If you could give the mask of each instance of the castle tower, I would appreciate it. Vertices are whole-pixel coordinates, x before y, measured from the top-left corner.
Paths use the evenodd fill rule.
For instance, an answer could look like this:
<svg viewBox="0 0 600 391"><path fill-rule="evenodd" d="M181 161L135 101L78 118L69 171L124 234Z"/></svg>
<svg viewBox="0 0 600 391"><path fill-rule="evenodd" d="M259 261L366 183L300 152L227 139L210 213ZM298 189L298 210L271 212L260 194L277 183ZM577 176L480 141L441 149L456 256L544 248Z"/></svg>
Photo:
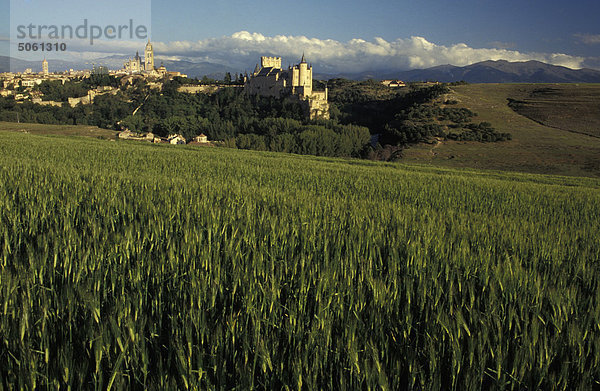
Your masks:
<svg viewBox="0 0 600 391"><path fill-rule="evenodd" d="M145 55L144 70L147 71L153 71L154 69L154 56L153 47L149 39L148 42L145 48Z"/></svg>
<svg viewBox="0 0 600 391"><path fill-rule="evenodd" d="M42 63L42 71L45 76L49 74L48 67L48 63L45 57Z"/></svg>
<svg viewBox="0 0 600 391"><path fill-rule="evenodd" d="M299 78L299 83L301 86L304 85L304 82L306 78L307 69L308 65L305 59L304 53L303 52L302 58L299 64L299 73L300 71Z"/></svg>
<svg viewBox="0 0 600 391"><path fill-rule="evenodd" d="M301 61L298 66L299 70L299 75L298 86L303 88L302 89L304 96L310 96L312 93L312 67L309 67L305 59L304 53L303 53Z"/></svg>

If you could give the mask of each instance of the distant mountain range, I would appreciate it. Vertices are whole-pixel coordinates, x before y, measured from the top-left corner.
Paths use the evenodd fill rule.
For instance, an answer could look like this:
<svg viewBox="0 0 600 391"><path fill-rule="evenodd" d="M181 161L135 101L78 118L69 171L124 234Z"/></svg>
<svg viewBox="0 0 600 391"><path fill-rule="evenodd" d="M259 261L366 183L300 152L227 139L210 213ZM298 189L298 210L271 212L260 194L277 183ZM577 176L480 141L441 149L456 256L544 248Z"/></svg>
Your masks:
<svg viewBox="0 0 600 391"><path fill-rule="evenodd" d="M450 65L437 66L432 68L393 72L386 71L344 75L343 77L359 80L363 80L371 78L380 79L399 79L405 81L429 81L451 82L464 81L472 83L600 83L600 71L589 69L582 69L576 70L560 66L552 65L537 61L517 62L511 62L503 60L493 61L489 60L462 67Z"/></svg>
<svg viewBox="0 0 600 391"><path fill-rule="evenodd" d="M0 72L8 72L11 68L15 71L22 72L31 67L33 73L42 72L42 61L30 61L13 58L6 56L0 56ZM92 63L68 61L51 59L48 59L50 72L62 72L71 69L79 70L84 69L92 69Z"/></svg>
<svg viewBox="0 0 600 391"><path fill-rule="evenodd" d="M591 69L582 69L576 70L560 66L555 66L537 61L517 62L510 62L503 60L493 61L489 60L462 67L450 65L437 66L432 68L403 71L393 71L385 70L356 73L322 74L315 72L315 77L323 80L339 77L357 80L376 79L399 79L405 81L431 81L450 82L465 81L471 83L600 83L600 71ZM181 72L192 78L206 76L217 79L222 79L227 71L234 75L242 71L224 65L207 62L196 62L181 60L162 60L157 56L156 65L164 64L168 70ZM116 55L98 59L93 62L72 62L48 59L50 72L72 69L91 69L93 64L106 66L112 69L120 69L129 56ZM35 72L41 71L41 62L26 61L12 58L12 68L18 71L30 68ZM0 56L0 72L8 70L9 58L5 56Z"/></svg>

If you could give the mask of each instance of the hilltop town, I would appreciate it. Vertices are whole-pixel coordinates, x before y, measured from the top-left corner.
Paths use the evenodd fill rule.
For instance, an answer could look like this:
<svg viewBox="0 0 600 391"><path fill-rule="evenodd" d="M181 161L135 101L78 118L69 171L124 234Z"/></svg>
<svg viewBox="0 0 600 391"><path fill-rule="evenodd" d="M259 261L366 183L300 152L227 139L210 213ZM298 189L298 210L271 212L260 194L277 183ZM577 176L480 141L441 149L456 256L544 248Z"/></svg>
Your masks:
<svg viewBox="0 0 600 391"><path fill-rule="evenodd" d="M171 79L175 77L187 77L187 75L177 72L170 72L162 65L157 68L154 64L154 50L152 44L149 40L145 47L143 60L139 57L139 52L125 63L121 69L111 70L101 66L95 67L90 70L75 70L71 69L60 72L49 72L49 62L44 58L41 72L34 72L30 67L23 72L10 72L0 73L0 79L2 83L0 87L0 96L7 97L12 96L18 102L30 101L42 105L61 106L63 102L50 101L43 99L43 94L36 87L46 81L58 81L64 84L69 81L81 80L89 78L95 74L114 76L120 78L122 85L130 84L137 78L144 78L152 88L161 88L162 81ZM89 90L85 96L79 97L69 97L68 102L71 107L81 104L91 104L96 96L110 93L115 94L116 88L103 87Z"/></svg>
<svg viewBox="0 0 600 391"><path fill-rule="evenodd" d="M259 98L271 105L280 102L280 108L290 112L278 114L284 117L292 116L295 121L329 120L330 116L327 85L313 86L313 68L303 55L297 64L283 69L281 57L262 56L254 71L236 76L235 80L228 74L223 82L193 79L179 72L168 71L164 65L156 66L153 43L148 40L141 56L139 51L124 62L122 68L114 70L99 66L83 71L70 70L61 72L49 72L49 60L43 59L40 73L30 69L20 72L0 74L0 96L11 99L17 105L29 104L26 110L39 112L35 105L53 107L61 110L67 106L76 111L72 113L45 113L42 122L55 123L66 116L73 117L72 124L89 123L90 110L81 111L83 107L95 105L96 101L102 97L102 106L107 104L105 97L113 102L112 108L107 108L101 116L106 117L98 125L106 124L119 132L118 139L160 143L213 145L206 133L219 134L221 130L210 131L211 126L220 129L229 128L227 124L218 123L202 128L192 124L193 119L186 119L183 126L157 125L161 130L158 135L154 131L156 125L144 113L144 106L151 95L158 98L174 87L177 92L194 95L212 95L227 90L246 96ZM240 134L236 143L250 146L255 145L256 140ZM116 118L114 112L107 116L106 110L112 111L118 105L131 106ZM25 118L16 110L14 120L35 121L36 114ZM160 122L176 121L167 117ZM202 118L197 118L197 123L202 123ZM227 130L233 137L237 134ZM97 107L91 110L104 110ZM299 122L297 126L306 126Z"/></svg>
<svg viewBox="0 0 600 391"><path fill-rule="evenodd" d="M1 85L0 96L6 97L13 96L16 102L30 101L42 105L61 106L63 102L43 99L43 93L35 87L46 81L59 81L63 84L69 81L86 79L95 74L114 76L120 78L120 84L124 86L133 84L135 80L143 79L150 88L161 90L165 82L176 77L187 79L187 75L177 72L168 71L163 64L156 68L153 44L148 40L142 58L138 52L124 63L122 69L110 70L101 66L95 67L91 70L77 71L72 69L61 72L49 72L48 60L43 59L41 72L35 72L30 68L22 72L8 72L0 74ZM313 119L329 119L329 108L327 87L322 91L313 90L313 71L303 55L299 63L284 70L281 66L281 57L261 57L261 63L251 75L246 74L238 80L238 84L230 84L217 87L211 84L196 83L184 84L179 87L179 92L194 93L213 93L224 87L232 87L243 88L247 94L298 100L303 104L308 118ZM96 96L116 93L116 87L103 86L88 90L85 96L67 98L71 108L81 104L92 104Z"/></svg>

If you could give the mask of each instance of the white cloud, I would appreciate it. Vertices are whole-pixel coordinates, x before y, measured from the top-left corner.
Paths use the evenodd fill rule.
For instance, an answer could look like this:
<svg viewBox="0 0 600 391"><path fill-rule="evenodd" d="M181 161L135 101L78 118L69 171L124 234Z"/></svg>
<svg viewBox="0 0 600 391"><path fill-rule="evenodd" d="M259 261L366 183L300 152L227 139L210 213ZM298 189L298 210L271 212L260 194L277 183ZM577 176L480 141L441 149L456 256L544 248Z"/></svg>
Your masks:
<svg viewBox="0 0 600 391"><path fill-rule="evenodd" d="M390 41L377 37L370 41L358 38L344 42L328 39L309 38L305 36L290 36L278 35L270 37L259 33L240 31L229 36L193 41L158 42L154 45L157 55L176 56L192 60L199 59L228 65L239 68L245 68L258 61L260 55L271 55L282 56L285 61L296 62L304 52L308 60L314 64L316 69L322 72L334 71L339 72L356 72L381 69L400 70L430 67L447 64L462 66L485 60L496 60L521 61L536 60L572 68L581 68L585 58L558 53L525 53L505 48L473 48L461 42L450 46L439 45L418 36Z"/></svg>
<svg viewBox="0 0 600 391"><path fill-rule="evenodd" d="M591 34L574 34L575 38L581 42L589 45L600 44L600 34L595 34L597 35Z"/></svg>
<svg viewBox="0 0 600 391"><path fill-rule="evenodd" d="M252 70L262 55L281 56L285 65L298 62L304 52L309 62L313 63L316 71L321 73L358 72L376 70L403 70L429 67L447 64L462 66L485 60L496 60L521 61L536 60L577 69L581 67L587 59L560 53L525 53L505 48L473 48L461 42L450 46L436 44L418 36L390 41L377 37L370 41L358 38L343 42L330 39L311 38L304 36L288 36L284 35L268 36L254 32L241 31L228 36L218 37L195 41L153 42L156 59L182 59L196 62L205 61L224 65L239 70ZM92 47L85 39L78 43L74 40L69 43L68 53L63 53L64 57L91 59L96 55L100 57L112 54L122 54L134 56L137 50L143 55L144 44L139 42L110 40L96 41Z"/></svg>

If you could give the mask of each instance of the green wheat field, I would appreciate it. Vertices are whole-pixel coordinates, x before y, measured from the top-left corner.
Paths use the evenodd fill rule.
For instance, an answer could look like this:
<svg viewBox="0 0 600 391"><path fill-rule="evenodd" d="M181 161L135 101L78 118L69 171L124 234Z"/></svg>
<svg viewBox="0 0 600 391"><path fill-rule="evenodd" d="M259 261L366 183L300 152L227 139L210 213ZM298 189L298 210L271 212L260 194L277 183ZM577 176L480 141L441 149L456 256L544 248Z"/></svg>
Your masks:
<svg viewBox="0 0 600 391"><path fill-rule="evenodd" d="M86 390L125 389L309 390L494 389L591 389L600 387L600 180L322 158L213 148L180 147L0 132L0 389Z"/></svg>

